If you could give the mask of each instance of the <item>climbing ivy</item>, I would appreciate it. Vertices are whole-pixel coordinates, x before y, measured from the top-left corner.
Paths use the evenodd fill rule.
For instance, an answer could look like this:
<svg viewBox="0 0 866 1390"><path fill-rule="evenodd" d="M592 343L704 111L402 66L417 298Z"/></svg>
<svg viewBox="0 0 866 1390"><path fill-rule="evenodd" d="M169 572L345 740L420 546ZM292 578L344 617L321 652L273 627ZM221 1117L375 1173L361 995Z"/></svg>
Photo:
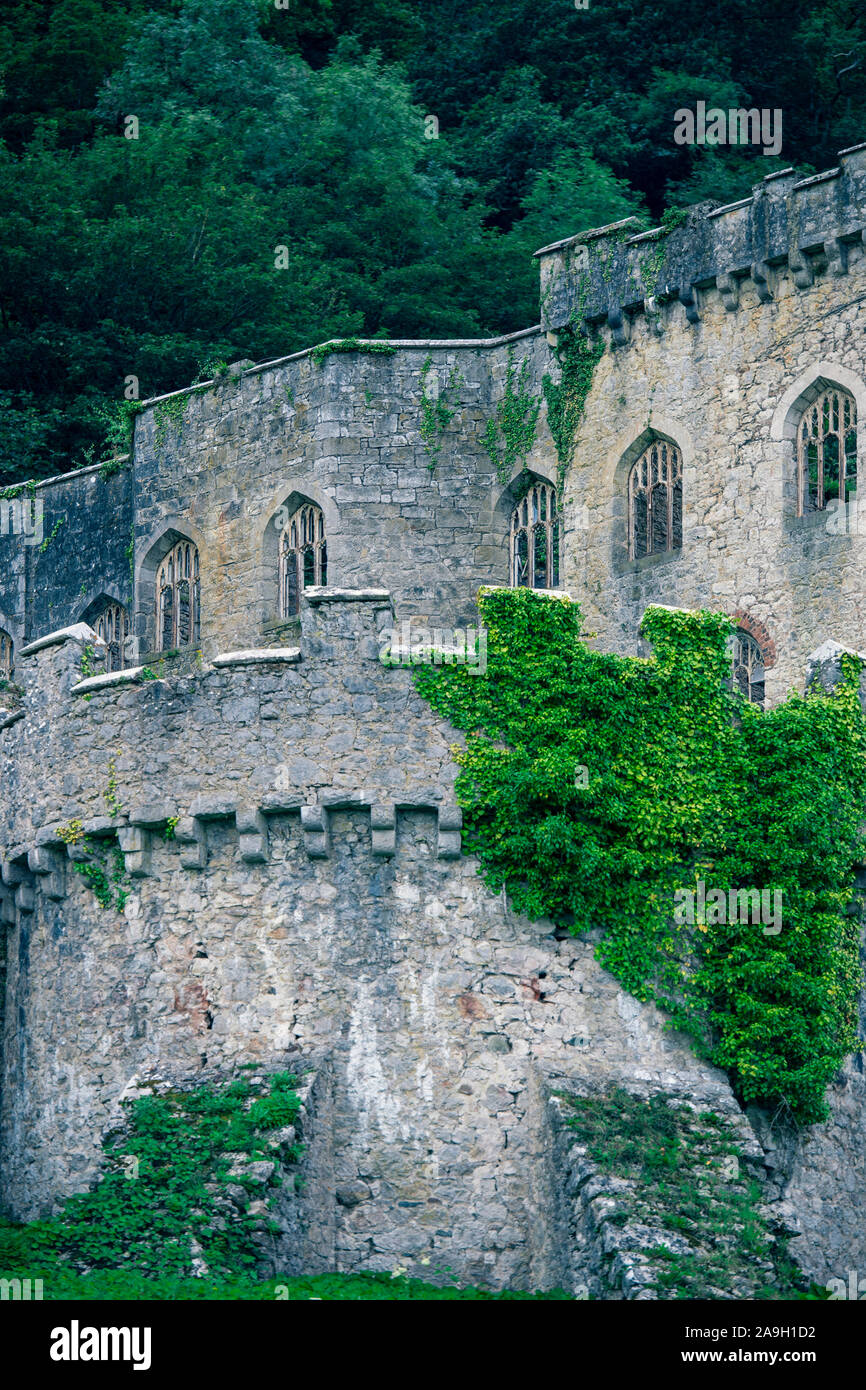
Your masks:
<svg viewBox="0 0 866 1390"><path fill-rule="evenodd" d="M116 764L118 754L109 757L107 786L103 793L105 802L110 815L115 818L123 814L123 809L118 799L117 791L118 787Z"/></svg>
<svg viewBox="0 0 866 1390"><path fill-rule="evenodd" d="M482 591L478 608L488 636L486 677L468 676L465 667L419 667L414 677L432 707L468 735L456 787L465 822L465 849L480 856L480 872L495 892L505 887L515 909L534 918L545 916L576 934L602 926L598 958L636 998L656 1000L691 1037L699 1054L727 1070L742 1100L781 1107L801 1123L825 1117L824 1088L856 1045L856 1003L860 980L857 921L848 913L866 792L866 741L858 695L858 659L843 658L844 677L834 694L793 695L766 713L730 693L729 620L725 615L649 609L643 629L655 653L646 661L591 651L580 639L579 606L522 589ZM715 909L692 925L674 921L679 892L701 893L750 889L781 894L783 927L767 933L758 922L714 922Z"/></svg>
<svg viewBox="0 0 866 1390"><path fill-rule="evenodd" d="M604 351L603 340L591 341L577 324L578 315L574 315L570 325L560 332L555 352L560 368L560 381L555 383L548 373L543 376L542 386L547 405L548 424L557 450L558 466L558 491L561 497L565 473L569 465L576 431L580 423L591 386L595 368Z"/></svg>
<svg viewBox="0 0 866 1390"><path fill-rule="evenodd" d="M363 341L355 337L351 337L346 339L323 343L313 348L310 354L311 358L316 365L320 365L327 356L335 354L356 353L374 355L393 356L398 349L387 342Z"/></svg>
<svg viewBox="0 0 866 1390"><path fill-rule="evenodd" d="M61 529L66 523L66 518L64 515L56 522L48 536L44 538L38 548L40 554L44 554Z"/></svg>
<svg viewBox="0 0 866 1390"><path fill-rule="evenodd" d="M501 483L506 483L517 465L526 466L526 460L534 442L537 422L542 398L533 394L528 388L530 371L529 358L524 357L519 370L515 375L513 347L509 347L505 390L493 417L487 421L485 432L485 446Z"/></svg>
<svg viewBox="0 0 866 1390"><path fill-rule="evenodd" d="M75 858L70 861L72 870L85 880L101 907L122 912L127 902L130 890L130 883L126 873L124 857L115 834L97 841L87 836L80 820L75 820L58 829L58 834L65 844L77 847L87 855L86 859Z"/></svg>
<svg viewBox="0 0 866 1390"><path fill-rule="evenodd" d="M427 394L427 379L432 367L432 356L428 355L421 368L421 411L420 432L424 448L428 458L428 470L432 474L435 469L442 448L441 437L449 426L456 412L456 408L449 408L448 403L449 392L454 390L461 384L463 379L456 367L451 369L446 385L434 396Z"/></svg>
<svg viewBox="0 0 866 1390"><path fill-rule="evenodd" d="M158 402L154 407L155 433L155 444L158 449L162 449L166 441L169 423L180 430L188 402L190 393L172 396L165 400Z"/></svg>

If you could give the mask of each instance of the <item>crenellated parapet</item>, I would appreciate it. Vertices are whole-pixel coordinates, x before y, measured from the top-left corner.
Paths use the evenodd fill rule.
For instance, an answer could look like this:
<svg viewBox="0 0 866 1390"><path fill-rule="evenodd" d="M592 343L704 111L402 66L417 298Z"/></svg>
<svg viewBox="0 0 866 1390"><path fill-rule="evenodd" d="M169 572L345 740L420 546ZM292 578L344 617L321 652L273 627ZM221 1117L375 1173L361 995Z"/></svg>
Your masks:
<svg viewBox="0 0 866 1390"><path fill-rule="evenodd" d="M154 841L176 848L180 867L194 874L207 868L214 835L230 831L240 867L269 862L273 819L290 820L309 860L323 860L332 855L331 822L337 811L369 813L371 855L381 863L397 854L400 814L424 811L437 818L436 856L444 861L460 857L462 816L453 796L454 767L446 727L416 695L410 671L383 664L379 655L395 617L387 589L308 591L302 615L302 647L249 649L221 654L192 675L162 679L146 667L92 675L100 654L97 636L85 623L50 634L21 650L24 703L0 732L5 843L0 851L0 909L6 922L35 910L37 892L57 901L68 894L71 862L86 860L100 846L119 845L128 879L135 881L152 876Z"/></svg>
<svg viewBox="0 0 866 1390"><path fill-rule="evenodd" d="M660 335L666 330L665 306L676 305L688 323L700 323L704 291L717 291L727 312L737 311L744 282L748 282L761 302L772 302L779 269L787 270L797 289L807 289L818 272L840 277L847 275L850 247L861 244L866 223L866 143L841 152L836 167L803 179L792 168L774 173L755 186L750 197L719 208L707 202L690 209L681 225L642 231L634 217L560 241L537 252L541 267L542 326L552 335L573 323L608 326L614 347L628 344L633 317L643 314L652 333Z"/></svg>

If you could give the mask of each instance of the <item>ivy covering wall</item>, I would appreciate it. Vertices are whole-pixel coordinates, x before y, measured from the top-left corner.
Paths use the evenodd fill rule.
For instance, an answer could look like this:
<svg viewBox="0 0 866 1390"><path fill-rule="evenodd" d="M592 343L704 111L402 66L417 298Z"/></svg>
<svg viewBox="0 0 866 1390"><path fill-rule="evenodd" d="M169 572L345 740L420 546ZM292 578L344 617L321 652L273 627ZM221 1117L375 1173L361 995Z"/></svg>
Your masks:
<svg viewBox="0 0 866 1390"><path fill-rule="evenodd" d="M654 651L650 660L594 652L581 639L579 606L521 590L482 590L478 607L488 634L486 677L470 676L465 667L419 667L415 682L433 707L466 734L456 791L464 816L464 848L480 858L480 870L492 890L506 889L514 909L536 919L546 915L575 934L603 927L597 958L637 999L657 1001L691 1038L699 1055L726 1069L741 1100L778 1107L802 1124L826 1117L825 1087L856 1044L856 1005L860 982L858 920L849 913L866 783L866 754L856 658L843 658L844 679L833 694L793 695L767 712L729 692L731 623L723 614L649 609L642 628ZM678 892L702 893L761 890L782 906L779 928L711 909L677 923Z"/></svg>

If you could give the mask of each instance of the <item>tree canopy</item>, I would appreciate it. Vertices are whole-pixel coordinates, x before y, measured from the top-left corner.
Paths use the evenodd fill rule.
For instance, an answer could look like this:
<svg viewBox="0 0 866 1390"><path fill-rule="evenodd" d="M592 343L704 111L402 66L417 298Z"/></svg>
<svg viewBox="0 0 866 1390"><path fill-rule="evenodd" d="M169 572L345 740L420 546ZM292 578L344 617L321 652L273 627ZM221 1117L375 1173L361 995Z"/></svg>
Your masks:
<svg viewBox="0 0 866 1390"><path fill-rule="evenodd" d="M537 320L537 278L530 254L545 242L630 214L656 221L666 209L706 197L736 199L775 167L821 168L866 132L866 14L856 0L770 0L758 9L742 0L707 5L704 0L592 0L584 11L563 0L430 0L422 7L400 0L254 0L7 0L0 26L0 484L64 471L103 456L115 409L133 377L142 398L189 383L215 359L276 357L333 336L483 335L525 327ZM675 145L673 113L697 102L782 109L785 145L777 160L751 147L729 149Z"/></svg>

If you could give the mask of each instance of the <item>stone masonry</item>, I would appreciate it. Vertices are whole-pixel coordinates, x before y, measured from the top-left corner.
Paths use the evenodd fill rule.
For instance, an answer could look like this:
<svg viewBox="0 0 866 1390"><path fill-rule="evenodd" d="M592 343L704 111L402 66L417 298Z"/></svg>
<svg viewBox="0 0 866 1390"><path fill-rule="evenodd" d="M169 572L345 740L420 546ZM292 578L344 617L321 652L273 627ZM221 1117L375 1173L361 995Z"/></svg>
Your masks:
<svg viewBox="0 0 866 1390"><path fill-rule="evenodd" d="M501 481L484 446L484 429L502 396L509 367L528 359L533 391L557 371L556 342L580 320L605 343L565 478L562 577L601 647L637 653L640 619L649 602L727 610L763 644L770 701L805 681L808 655L826 641L866 650L863 535L828 530L826 515L793 516L793 438L799 413L825 381L846 387L858 403L859 463L866 468L866 146L813 181L775 175L733 209L700 208L667 237L619 226L541 252L543 326L493 342L399 343L393 353L335 352L235 368L225 378L142 409L131 457L119 471L92 469L39 485L47 547L0 534L0 625L16 642L15 679L24 694L0 691L0 912L6 939L0 1149L0 1203L17 1218L35 1217L97 1176L101 1135L118 1122L121 1101L148 1075L199 1078L250 1061L315 1067L307 1124L311 1154L297 1237L309 1267L440 1270L492 1287L566 1287L583 1276L551 1094L614 1083L716 1109L738 1124L802 1266L820 1280L866 1265L863 1063L851 1059L833 1087L829 1124L783 1142L765 1115L742 1115L725 1080L596 965L593 940L563 938L550 922L530 922L488 891L461 846L452 748L459 736L417 696L409 670L380 663L384 631L403 621L458 627L473 622L479 585L509 582L508 523L526 474ZM630 464L651 437L674 439L685 458L683 550L631 563L623 546L625 481ZM158 561L179 536L198 545L202 578L201 648L155 663L154 578ZM328 587L305 592L299 629L277 611L277 514L307 499L322 507L329 544ZM131 891L123 912L102 908L76 871L75 822L97 843L119 842ZM122 602L133 619L126 672L86 675L81 664L101 602ZM559 463L542 408L528 472L555 482ZM454 412L433 453L421 429L425 401L439 395Z"/></svg>

